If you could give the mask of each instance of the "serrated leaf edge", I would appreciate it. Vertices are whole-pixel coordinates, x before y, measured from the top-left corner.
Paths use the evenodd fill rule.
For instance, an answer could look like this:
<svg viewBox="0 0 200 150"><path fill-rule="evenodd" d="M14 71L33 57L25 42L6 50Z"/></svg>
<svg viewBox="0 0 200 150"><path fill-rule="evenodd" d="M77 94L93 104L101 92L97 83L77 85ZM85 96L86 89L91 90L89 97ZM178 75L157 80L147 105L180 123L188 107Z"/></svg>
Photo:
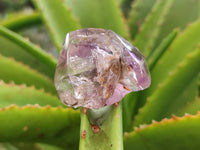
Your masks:
<svg viewBox="0 0 200 150"><path fill-rule="evenodd" d="M68 111L79 113L80 112L71 108L64 108L61 106L55 107L49 106L51 105L41 106L37 104L32 105L28 104L24 106L20 106L22 107L15 105L17 104L12 104L4 108L0 108L0 112L3 111L15 109L22 109L20 110L25 109L36 109L49 110L49 109L53 110Z"/></svg>
<svg viewBox="0 0 200 150"><path fill-rule="evenodd" d="M187 60L190 59L192 59L195 55L197 51L198 53L198 51L196 48L194 51L187 54L185 59L181 62L178 63L174 70L168 73L168 76L163 82L157 85L157 89L159 89L163 87L164 87L165 84L167 84L169 79L170 79L169 77L171 77L175 75L177 71L185 65ZM151 95L147 97L147 101L146 101L145 105L138 110L138 114L134 117L134 121L137 117L139 113L140 114L142 111L143 113L144 106L148 105L148 104L151 100L151 96L155 94L153 92ZM199 43L197 48L200 48L200 43Z"/></svg>
<svg viewBox="0 0 200 150"><path fill-rule="evenodd" d="M55 98L58 99L58 96L56 96L49 92L46 92L43 88L39 89L37 89L34 85L28 86L25 84L24 83L19 85L17 83L16 85L14 81L9 81L11 82L7 83L2 80L0 80L0 86L14 87L23 88L31 89L42 93L44 94Z"/></svg>
<svg viewBox="0 0 200 150"><path fill-rule="evenodd" d="M16 64L19 65L19 66L24 68L40 76L44 79L45 79L49 82L53 84L54 84L52 80L50 78L43 74L34 69L27 65L22 62L18 61L17 61L12 57L7 57L3 56L0 52L0 57L2 57L6 58L6 59L11 61ZM13 82L15 81L11 81L9 82ZM32 86L36 87L33 85L32 85ZM42 89L44 90L43 87ZM48 91L47 92L48 94Z"/></svg>
<svg viewBox="0 0 200 150"><path fill-rule="evenodd" d="M180 121L185 119L188 118L195 118L200 117L200 111L198 111L196 115L192 115L187 113L186 112L184 116L180 117L174 115L173 114L171 118L165 118L160 121L158 121L152 120L152 123L150 124L142 124L138 127L134 127L134 131L129 133L125 132L124 135L124 137L126 137L130 135L131 133L135 132L139 132L145 129L150 128L153 126L157 125L168 124L172 123L176 121Z"/></svg>

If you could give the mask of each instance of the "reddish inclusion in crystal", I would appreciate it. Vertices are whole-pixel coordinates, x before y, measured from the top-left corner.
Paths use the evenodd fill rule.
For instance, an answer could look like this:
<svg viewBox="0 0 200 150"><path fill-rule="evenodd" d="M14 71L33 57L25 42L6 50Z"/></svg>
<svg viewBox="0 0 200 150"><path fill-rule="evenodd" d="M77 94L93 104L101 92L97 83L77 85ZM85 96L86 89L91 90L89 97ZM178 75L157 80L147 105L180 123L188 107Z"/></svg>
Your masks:
<svg viewBox="0 0 200 150"><path fill-rule="evenodd" d="M55 86L58 92L59 96L63 103L69 106L76 107L82 106L87 108L96 109L100 109L106 105L110 105L115 103L119 101L128 93L132 91L137 91L142 90L150 86L151 80L149 72L146 65L144 56L140 52L139 50L127 41L112 31L110 30L98 29L90 28L88 29L83 29L71 32L67 34L63 47L61 51L56 70L55 77Z"/></svg>

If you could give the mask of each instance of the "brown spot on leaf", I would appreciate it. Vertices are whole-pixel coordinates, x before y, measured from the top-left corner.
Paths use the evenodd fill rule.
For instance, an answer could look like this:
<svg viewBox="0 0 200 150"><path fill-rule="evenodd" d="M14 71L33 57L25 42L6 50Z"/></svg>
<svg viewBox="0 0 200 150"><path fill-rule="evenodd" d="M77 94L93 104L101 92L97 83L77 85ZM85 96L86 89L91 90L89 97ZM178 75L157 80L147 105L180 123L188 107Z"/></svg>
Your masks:
<svg viewBox="0 0 200 150"><path fill-rule="evenodd" d="M88 109L89 108L83 107L83 113L86 114Z"/></svg>
<svg viewBox="0 0 200 150"><path fill-rule="evenodd" d="M25 132L29 129L28 128L27 126L24 126L22 130Z"/></svg>
<svg viewBox="0 0 200 150"><path fill-rule="evenodd" d="M83 130L81 134L81 137L84 139L86 136L86 130Z"/></svg>
<svg viewBox="0 0 200 150"><path fill-rule="evenodd" d="M95 133L99 133L101 129L102 128L97 127L99 126L93 125L92 124L91 128L94 134Z"/></svg>
<svg viewBox="0 0 200 150"><path fill-rule="evenodd" d="M116 109L118 107L119 103L120 102L116 102L115 105Z"/></svg>

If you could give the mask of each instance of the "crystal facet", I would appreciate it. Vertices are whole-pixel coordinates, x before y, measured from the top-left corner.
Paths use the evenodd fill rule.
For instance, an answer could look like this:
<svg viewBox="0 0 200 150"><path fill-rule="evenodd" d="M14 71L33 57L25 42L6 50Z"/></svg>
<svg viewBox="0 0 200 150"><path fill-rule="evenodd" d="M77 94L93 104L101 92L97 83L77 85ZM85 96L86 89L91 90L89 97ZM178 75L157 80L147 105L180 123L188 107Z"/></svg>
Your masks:
<svg viewBox="0 0 200 150"><path fill-rule="evenodd" d="M55 86L60 98L64 104L71 106L75 108L81 106L93 109L99 109L106 105L110 105L119 101L128 93L132 91L137 91L142 90L150 86L151 80L149 72L144 57L139 50L127 41L112 31L109 30L89 28L75 31L68 33L65 39L63 47L61 51L55 74Z"/></svg>

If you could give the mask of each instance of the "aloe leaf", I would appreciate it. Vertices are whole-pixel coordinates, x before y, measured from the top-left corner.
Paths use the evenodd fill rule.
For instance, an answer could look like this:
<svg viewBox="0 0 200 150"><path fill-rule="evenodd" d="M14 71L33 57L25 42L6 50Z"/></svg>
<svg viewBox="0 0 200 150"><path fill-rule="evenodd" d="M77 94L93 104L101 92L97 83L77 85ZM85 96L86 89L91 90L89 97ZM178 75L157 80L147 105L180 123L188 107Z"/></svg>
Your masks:
<svg viewBox="0 0 200 150"><path fill-rule="evenodd" d="M191 103L193 103L193 102L198 95L198 76L197 76L193 79L191 79L187 86L183 91L170 106L167 111L168 116L166 117L171 117L171 114L178 115L180 111L186 107ZM187 112L185 112L180 116L182 116ZM195 115L197 112L196 110L196 112ZM189 111L188 113L190 113Z"/></svg>
<svg viewBox="0 0 200 150"><path fill-rule="evenodd" d="M161 85L169 76L170 72L172 72L176 67L179 63L183 61L188 53L190 53L195 50L200 40L200 36L199 36L198 32L200 32L200 20L197 20L197 21L189 26L183 33L179 34L175 40L173 42L168 49L159 60L157 64L156 64L151 72L152 82L150 88L142 92L138 99L140 99L138 101L140 102L139 107L143 106L146 102L148 97L155 91L160 88L159 85ZM186 90L187 89L183 90L186 91ZM181 93L177 94L178 95Z"/></svg>
<svg viewBox="0 0 200 150"><path fill-rule="evenodd" d="M67 150L65 147L65 149L58 147L46 144L38 143L40 144L36 144L36 146L41 148L41 150Z"/></svg>
<svg viewBox="0 0 200 150"><path fill-rule="evenodd" d="M65 0L66 5L70 7L72 9L72 13L80 20L80 23L83 28L91 28L91 27L95 28L99 28L110 29L122 36L125 37L127 37L127 32L122 15L120 11L120 8L116 0L100 0L102 1L96 0Z"/></svg>
<svg viewBox="0 0 200 150"><path fill-rule="evenodd" d="M0 27L0 43L1 47L0 48L0 52L2 55L15 58L18 61L20 61L25 63L31 67L34 68L52 78L53 78L56 65L57 62L55 58L54 58L50 55L46 53L40 48L36 46L19 35L1 26Z"/></svg>
<svg viewBox="0 0 200 150"><path fill-rule="evenodd" d="M120 0L119 4L120 4L122 10L124 15L127 17L129 12L131 8L131 5L134 0Z"/></svg>
<svg viewBox="0 0 200 150"><path fill-rule="evenodd" d="M136 114L141 104L140 105L140 100L139 96L144 92L142 91L138 91L140 92L136 92L128 95L130 96L126 97L125 96L125 100L123 100L123 126L124 131L131 131L132 129L132 119ZM177 34L178 30L176 29L166 37L158 47L156 50L154 50L152 54L151 53L147 59L147 62L150 70L152 69L159 59L167 49L173 41L175 38Z"/></svg>
<svg viewBox="0 0 200 150"><path fill-rule="evenodd" d="M34 3L41 13L44 21L48 28L51 36L58 50L59 51L60 51L64 40L67 33L71 31L79 29L80 27L79 23L75 19L72 15L69 9L68 10L66 6L65 8L64 2L60 0L33 0Z"/></svg>
<svg viewBox="0 0 200 150"><path fill-rule="evenodd" d="M137 113L138 99L139 101L138 96L139 92L132 92L128 94L123 98L122 102L123 118L123 132L128 132L133 130L133 122L132 124L133 116Z"/></svg>
<svg viewBox="0 0 200 150"><path fill-rule="evenodd" d="M199 128L200 120L200 115L198 114L193 116L191 115L187 115L183 117L179 118L180 117L173 116L172 119L165 119L160 122L155 122L150 125L143 125L139 128L135 128L134 132L128 133L124 136L124 149L127 150L131 150L135 149L142 150L170 150L179 150L198 149L199 147L199 142L200 132Z"/></svg>
<svg viewBox="0 0 200 150"><path fill-rule="evenodd" d="M163 39L163 40L155 50L148 56L147 61L149 65L148 65L150 70L152 70L152 69L154 66L164 53L173 41L175 38L178 32L178 30L173 30L167 37Z"/></svg>
<svg viewBox="0 0 200 150"><path fill-rule="evenodd" d="M200 40L199 31L200 33L200 20L197 20L197 21L189 26L183 33L179 34L175 40L173 42L168 49L158 61L158 62L154 67L151 72L151 76L152 80L151 87L149 88L144 92L142 97L140 97L140 101L145 102L147 97L150 95L159 88L158 85L163 82L166 78L168 78L170 72L171 72L175 69L178 64L184 60L187 54L193 52L196 48L197 47Z"/></svg>
<svg viewBox="0 0 200 150"><path fill-rule="evenodd" d="M128 23L130 30L132 40L137 34L140 31L141 27L141 26L147 15L151 10L156 1L157 0L134 0L131 6L131 8L128 19Z"/></svg>
<svg viewBox="0 0 200 150"><path fill-rule="evenodd" d="M16 62L14 59L8 58L0 55L0 79L3 80L8 83L9 82L13 81L17 84L22 84L24 83L28 85L29 86L33 85L37 88L39 89L44 88L44 90L52 93L55 94L57 93L54 86L53 82L47 77L28 67L21 63Z"/></svg>
<svg viewBox="0 0 200 150"><path fill-rule="evenodd" d="M141 30L137 35L134 40L134 45L140 49L146 57L149 56L150 53L155 43L156 38L158 35L160 31L160 27L163 23L164 20L164 16L169 12L171 4L173 3L173 0L169 0L165 1L162 0L158 1L157 2L153 8L151 13L147 16L145 23L142 25Z"/></svg>
<svg viewBox="0 0 200 150"><path fill-rule="evenodd" d="M194 101L190 102L189 101L187 105L186 105L176 113L178 116L182 116L186 113L188 113L193 115L197 113L200 109L200 97L196 96L198 97L195 97Z"/></svg>
<svg viewBox="0 0 200 150"><path fill-rule="evenodd" d="M46 93L42 90L38 90L33 87L28 87L25 85L16 85L13 83L11 83L7 84L2 81L0 83L0 108L4 108L12 104L15 104L19 106L23 106L29 104L33 105L36 104L43 106L50 105L54 107L59 106L63 106L65 107L57 97L52 95L48 93Z"/></svg>
<svg viewBox="0 0 200 150"><path fill-rule="evenodd" d="M181 63L180 63L174 71L170 73L169 77L159 86L159 90L156 90L148 99L145 105L139 111L139 112L135 118L134 123L135 126L137 126L144 123L150 123L152 119L155 120L160 120L165 117L170 115L169 114L168 109L173 103L175 103L179 95L181 95L183 91L187 88L190 82L196 77L197 77L200 69L200 47L199 47L192 53L188 54L187 58Z"/></svg>
<svg viewBox="0 0 200 150"><path fill-rule="evenodd" d="M18 148L11 144L7 142L3 143L0 143L0 149L3 150L18 150Z"/></svg>
<svg viewBox="0 0 200 150"><path fill-rule="evenodd" d="M117 106L112 105L103 108L99 110L94 110L88 109L86 114L84 114L81 110L81 119L80 142L79 149L82 150L97 150L101 149L110 150L122 150L123 148L122 123L122 112L121 103ZM97 127L97 130L93 130L92 128L93 126Z"/></svg>
<svg viewBox="0 0 200 150"><path fill-rule="evenodd" d="M1 21L0 24L1 25L12 30L18 30L25 27L32 26L34 23L34 25L36 24L40 24L41 22L40 16L39 13L35 12L34 12L30 14L24 13L22 13L15 15L12 17L8 19Z"/></svg>
<svg viewBox="0 0 200 150"><path fill-rule="evenodd" d="M47 144L41 143L29 143L25 142L27 143L12 143L13 147L14 146L20 150L68 150L65 148L66 149L62 148L61 148L57 146Z"/></svg>
<svg viewBox="0 0 200 150"><path fill-rule="evenodd" d="M161 31L158 37L155 45L156 45L161 42L161 41L169 32L175 28L179 28L182 30L186 27L187 27L188 24L193 22L200 17L200 1L198 0L183 0L179 1L175 0L170 10L170 11L165 17L163 25L161 27ZM184 10L190 10L190 13L189 13L186 11ZM176 14L182 14L180 15L174 15Z"/></svg>
<svg viewBox="0 0 200 150"><path fill-rule="evenodd" d="M39 142L53 144L58 146L73 149L78 149L79 129L79 112L69 108L65 109L60 107L58 108L46 107L30 106L18 107L13 105L6 108L0 109L0 142Z"/></svg>

